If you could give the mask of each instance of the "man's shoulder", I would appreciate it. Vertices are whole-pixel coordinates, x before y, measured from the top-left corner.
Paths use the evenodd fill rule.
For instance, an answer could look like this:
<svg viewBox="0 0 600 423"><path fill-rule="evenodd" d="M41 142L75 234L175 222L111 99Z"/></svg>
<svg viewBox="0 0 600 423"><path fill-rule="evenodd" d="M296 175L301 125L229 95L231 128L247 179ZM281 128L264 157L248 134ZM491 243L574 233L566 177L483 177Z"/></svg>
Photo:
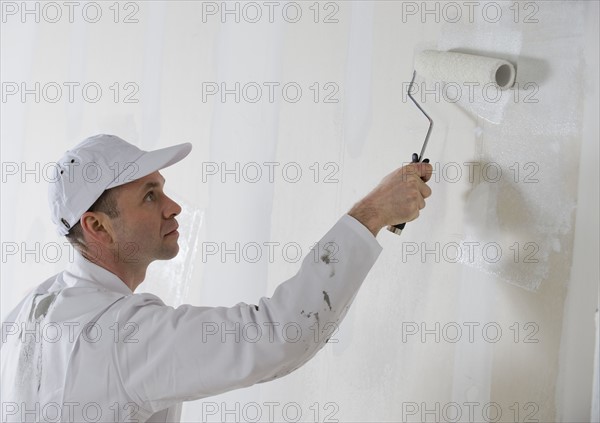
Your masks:
<svg viewBox="0 0 600 423"><path fill-rule="evenodd" d="M23 297L15 307L9 312L4 321L14 321L19 313L24 304L28 302L28 300L38 295L43 294L47 294L52 288L56 284L56 280L60 273L59 273L52 276L32 289L25 295Z"/></svg>

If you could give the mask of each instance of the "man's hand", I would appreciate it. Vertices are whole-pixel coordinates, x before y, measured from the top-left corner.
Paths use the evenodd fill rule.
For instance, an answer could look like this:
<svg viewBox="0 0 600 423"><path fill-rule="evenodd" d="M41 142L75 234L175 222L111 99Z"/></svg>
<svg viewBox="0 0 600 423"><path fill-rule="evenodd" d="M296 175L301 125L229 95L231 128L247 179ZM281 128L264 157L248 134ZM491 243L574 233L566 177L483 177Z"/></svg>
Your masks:
<svg viewBox="0 0 600 423"><path fill-rule="evenodd" d="M415 220L419 215L419 211L425 207L425 199L431 195L431 190L426 183L431 177L433 167L428 163L411 163L390 173L365 197L353 206L353 208L347 213L358 220L376 236L380 229L389 225L395 225Z"/></svg>

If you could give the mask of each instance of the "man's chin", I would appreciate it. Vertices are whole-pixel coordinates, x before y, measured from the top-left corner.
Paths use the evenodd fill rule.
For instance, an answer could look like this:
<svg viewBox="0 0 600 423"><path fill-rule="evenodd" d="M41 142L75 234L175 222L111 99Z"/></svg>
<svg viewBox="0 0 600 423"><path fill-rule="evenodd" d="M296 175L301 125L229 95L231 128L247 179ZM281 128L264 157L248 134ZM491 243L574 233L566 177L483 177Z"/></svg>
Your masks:
<svg viewBox="0 0 600 423"><path fill-rule="evenodd" d="M176 242L174 245L164 249L158 256L156 259L159 260L170 260L176 257L179 251L179 246Z"/></svg>

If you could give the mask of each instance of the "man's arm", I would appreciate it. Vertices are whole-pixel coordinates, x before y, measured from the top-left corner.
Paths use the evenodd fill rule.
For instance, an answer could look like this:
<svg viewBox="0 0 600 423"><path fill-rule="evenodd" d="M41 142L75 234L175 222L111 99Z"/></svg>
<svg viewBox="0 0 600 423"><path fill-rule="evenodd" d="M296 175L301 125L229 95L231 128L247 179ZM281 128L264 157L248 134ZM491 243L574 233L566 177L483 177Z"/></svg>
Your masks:
<svg viewBox="0 0 600 423"><path fill-rule="evenodd" d="M125 389L134 401L150 412L155 412L181 401L201 398L281 377L295 370L316 354L345 316L359 289L382 249L375 237L384 225L401 223L416 218L430 191L421 178L427 179L431 165L414 164L392 172L373 191L360 201L327 232L304 259L297 274L278 286L270 298L264 297L255 305L240 303L233 307L197 307L186 305L177 308L167 307L156 297L150 294L132 295L117 304L117 319L123 328L127 322L136 322L136 343L113 345L115 356Z"/></svg>

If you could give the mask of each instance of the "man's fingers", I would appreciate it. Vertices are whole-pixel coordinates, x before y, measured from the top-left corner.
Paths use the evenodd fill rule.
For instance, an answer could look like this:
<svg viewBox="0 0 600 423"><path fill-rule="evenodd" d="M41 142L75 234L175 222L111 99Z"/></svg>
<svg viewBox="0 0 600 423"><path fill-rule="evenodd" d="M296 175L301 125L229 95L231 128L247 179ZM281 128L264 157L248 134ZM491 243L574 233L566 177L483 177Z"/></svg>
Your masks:
<svg viewBox="0 0 600 423"><path fill-rule="evenodd" d="M430 179L433 171L431 164L427 163L419 162L421 163L412 163L405 166L399 171L408 176L414 176L426 182Z"/></svg>
<svg viewBox="0 0 600 423"><path fill-rule="evenodd" d="M431 194L432 193L431 189L425 182L421 182L419 186L421 196L424 198L428 198Z"/></svg>
<svg viewBox="0 0 600 423"><path fill-rule="evenodd" d="M422 180L426 182L430 179L432 175L433 169L432 165L428 163L420 162L422 163L416 163L414 164L416 172L416 173Z"/></svg>

